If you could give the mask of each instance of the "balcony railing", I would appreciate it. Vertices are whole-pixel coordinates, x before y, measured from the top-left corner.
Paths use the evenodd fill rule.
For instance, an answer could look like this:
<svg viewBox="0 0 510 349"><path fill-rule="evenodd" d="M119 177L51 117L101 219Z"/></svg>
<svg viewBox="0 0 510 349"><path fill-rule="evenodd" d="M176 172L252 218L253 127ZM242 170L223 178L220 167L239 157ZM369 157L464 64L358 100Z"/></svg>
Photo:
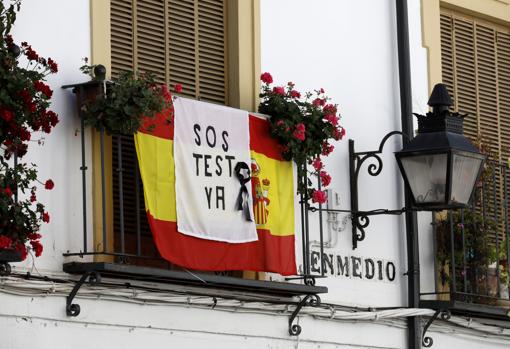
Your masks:
<svg viewBox="0 0 510 349"><path fill-rule="evenodd" d="M172 264L161 258L153 241L144 206L143 187L139 172L137 158L132 135L113 135L110 140L103 130L97 131L98 155L99 163L95 163L94 173L100 173L99 183L95 183L99 190L94 198L101 209L93 218L87 207L91 204L86 201L91 192L87 180L92 169L86 161L88 149L86 139L90 132L96 132L86 128L81 118L81 164L83 215L83 228L81 248L77 251L69 251L63 256L72 257L93 256L93 262L76 262L64 264L64 270L71 273L82 274L98 272L110 276L116 274L120 277L147 277L162 280L173 282L188 283L191 274L196 282L195 276L202 280L207 279L209 285L217 286L213 279L218 276L222 286L240 289L247 285L249 289L264 290L269 294L301 295L314 294L327 292L327 288L315 286L315 279L322 275L312 275L310 268L310 244L308 220L309 207L306 202L301 204L301 231L303 267L300 274L290 279L303 279L305 285L291 283L287 284L254 280L244 280L237 276L242 276L242 272L223 271L212 273L191 272ZM92 93L104 93L107 89L102 82L92 82L83 84L71 85L78 99L78 106L82 106L82 100ZM100 232L86 224L92 219L96 222L95 227L100 226ZM107 206L112 201L113 217L108 215ZM323 246L322 233L319 245ZM108 145L111 140L111 154ZM225 276L231 277L226 282Z"/></svg>
<svg viewBox="0 0 510 349"><path fill-rule="evenodd" d="M508 317L510 308L509 281L508 273L509 269L510 243L509 235L510 223L509 201L510 195L508 164L502 164L495 162L488 162L474 193L471 206L467 209L445 212L434 215L433 227L435 240L435 260L436 288L435 292L421 294L423 306L437 308L450 308L461 312Z"/></svg>

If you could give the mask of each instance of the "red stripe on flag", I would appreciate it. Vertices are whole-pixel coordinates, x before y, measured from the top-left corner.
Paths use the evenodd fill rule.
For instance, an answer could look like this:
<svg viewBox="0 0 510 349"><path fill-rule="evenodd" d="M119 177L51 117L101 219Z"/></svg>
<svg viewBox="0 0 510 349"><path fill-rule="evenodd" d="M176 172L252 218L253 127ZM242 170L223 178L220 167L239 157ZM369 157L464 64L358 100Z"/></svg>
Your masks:
<svg viewBox="0 0 510 349"><path fill-rule="evenodd" d="M155 114L153 118L146 117L139 131L139 132L155 136L161 138L173 140L174 136L174 124L173 107L164 110L160 113Z"/></svg>
<svg viewBox="0 0 510 349"><path fill-rule="evenodd" d="M249 119L250 139L250 144L251 150L264 155L270 158L277 160L284 160L281 154L279 142L270 135L270 125L269 121L250 115Z"/></svg>
<svg viewBox="0 0 510 349"><path fill-rule="evenodd" d="M148 211L147 214L148 218L156 245L162 257L175 264L188 268L207 271L242 270L276 272L282 275L296 275L294 235L284 236L272 236L268 230L257 229L259 241L235 244L197 238L183 234L177 231L177 223L155 219Z"/></svg>

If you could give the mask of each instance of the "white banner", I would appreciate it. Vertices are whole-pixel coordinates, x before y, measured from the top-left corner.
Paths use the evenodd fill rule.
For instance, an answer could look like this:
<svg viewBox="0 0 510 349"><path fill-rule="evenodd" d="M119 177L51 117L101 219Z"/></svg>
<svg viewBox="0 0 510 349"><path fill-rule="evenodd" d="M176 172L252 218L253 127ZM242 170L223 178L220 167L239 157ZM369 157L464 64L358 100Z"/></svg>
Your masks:
<svg viewBox="0 0 510 349"><path fill-rule="evenodd" d="M258 240L253 215L251 181L246 182L244 190L236 174L236 165L243 162L249 167L251 162L250 151L249 119L248 112L231 108L178 97L174 102L175 121L174 130L174 149L176 192L177 223L179 232L200 238L233 243L240 243Z"/></svg>

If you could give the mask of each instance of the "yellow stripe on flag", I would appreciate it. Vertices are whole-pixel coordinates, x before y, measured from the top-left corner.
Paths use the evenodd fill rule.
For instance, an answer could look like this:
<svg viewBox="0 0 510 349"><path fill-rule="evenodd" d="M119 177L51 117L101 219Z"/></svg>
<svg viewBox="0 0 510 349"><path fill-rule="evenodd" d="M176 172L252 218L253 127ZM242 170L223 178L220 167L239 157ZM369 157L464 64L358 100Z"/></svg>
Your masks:
<svg viewBox="0 0 510 349"><path fill-rule="evenodd" d="M146 209L152 214L154 218L167 221L176 221L175 181L175 173L173 155L173 140L161 138L140 132L134 135L141 176L143 179L145 203Z"/></svg>

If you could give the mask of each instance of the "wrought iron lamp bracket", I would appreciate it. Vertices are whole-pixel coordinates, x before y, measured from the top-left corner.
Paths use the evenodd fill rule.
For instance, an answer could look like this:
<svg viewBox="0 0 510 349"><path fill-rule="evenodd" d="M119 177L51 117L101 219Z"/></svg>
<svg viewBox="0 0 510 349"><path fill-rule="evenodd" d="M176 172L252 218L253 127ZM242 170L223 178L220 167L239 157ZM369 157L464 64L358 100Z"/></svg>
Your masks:
<svg viewBox="0 0 510 349"><path fill-rule="evenodd" d="M355 152L354 147L354 140L349 140L349 159L350 181L352 232L352 239L353 249L356 249L359 241L363 241L366 235L365 228L370 224L370 220L369 216L384 214L401 214L405 212L405 208L396 210L385 210L387 209L368 211L360 211L358 197L358 178L362 165L368 160L375 160L375 163L369 164L367 170L369 175L374 176L378 176L381 172L383 168L383 163L380 155L383 151L386 143L389 138L395 135L407 136L400 131L392 131L385 135L381 141L378 149L373 151L359 152Z"/></svg>
<svg viewBox="0 0 510 349"><path fill-rule="evenodd" d="M446 310L442 309L438 309L429 320L428 320L423 329L422 336L422 345L427 348L432 346L433 344L433 340L430 336L426 336L426 334L430 326L438 317L440 315L442 320L448 320L451 318L451 314L449 310L447 308Z"/></svg>
<svg viewBox="0 0 510 349"><path fill-rule="evenodd" d="M95 285L101 283L101 275L97 272L85 272L81 277L79 281L77 281L70 294L66 299L66 312L67 316L75 317L79 315L81 311L80 304L72 303L77 294L79 290L87 280L90 285Z"/></svg>
<svg viewBox="0 0 510 349"><path fill-rule="evenodd" d="M289 319L289 325L288 332L289 330L289 335L293 336L297 336L301 333L302 329L298 323L294 324L294 321L303 307L306 306L318 307L321 303L321 300L319 296L315 294L310 294L302 298L300 302L297 304L295 309L291 315Z"/></svg>

